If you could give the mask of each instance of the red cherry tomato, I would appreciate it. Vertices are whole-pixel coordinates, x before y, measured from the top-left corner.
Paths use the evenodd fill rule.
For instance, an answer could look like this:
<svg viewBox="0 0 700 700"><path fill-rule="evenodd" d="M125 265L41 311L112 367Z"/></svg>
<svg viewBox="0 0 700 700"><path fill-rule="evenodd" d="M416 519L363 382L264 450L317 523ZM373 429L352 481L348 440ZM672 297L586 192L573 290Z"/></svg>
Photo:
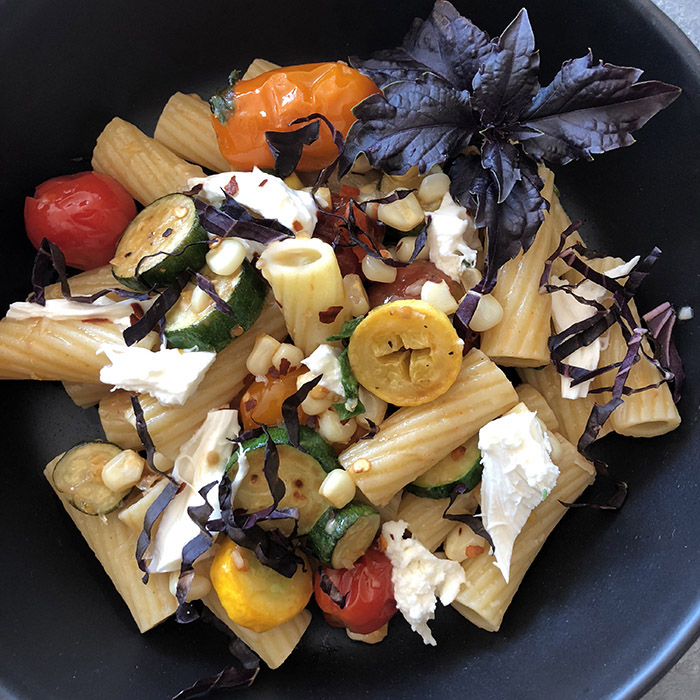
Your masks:
<svg viewBox="0 0 700 700"><path fill-rule="evenodd" d="M24 213L26 230L29 239L36 248L40 246L42 238L46 238L60 247L69 266L84 270L92 269L107 264L113 256L117 242L127 225L136 215L135 203L126 190L110 176L95 172L83 172L77 174L53 178L39 185L33 197L26 197Z"/></svg>
<svg viewBox="0 0 700 700"><path fill-rule="evenodd" d="M337 570L324 567L324 571L342 595L347 595L344 608L333 602L329 596L321 590L319 571L314 574L314 592L316 601L323 612L327 622L333 626L344 627L357 634L369 634L377 630L390 620L397 610L393 594L393 587L391 578L392 566L387 556L374 545L356 563L351 570Z"/></svg>

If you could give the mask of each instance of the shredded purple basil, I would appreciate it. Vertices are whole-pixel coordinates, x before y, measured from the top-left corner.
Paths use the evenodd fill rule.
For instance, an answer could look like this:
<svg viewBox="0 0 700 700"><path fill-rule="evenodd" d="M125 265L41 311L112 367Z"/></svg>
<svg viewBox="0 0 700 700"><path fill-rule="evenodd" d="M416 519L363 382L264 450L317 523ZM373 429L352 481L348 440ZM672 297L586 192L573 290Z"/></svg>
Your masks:
<svg viewBox="0 0 700 700"><path fill-rule="evenodd" d="M159 294L155 301L139 320L124 331L123 335L126 346L130 346L144 338L164 319L166 314L175 304L178 300L182 291L191 277L191 271L184 271L177 277L175 281Z"/></svg>
<svg viewBox="0 0 700 700"><path fill-rule="evenodd" d="M143 409L136 394L130 394L130 399L134 413L136 430L139 438L146 452L146 460L150 469L156 473L163 474L154 464L155 446L148 430L147 423Z"/></svg>
<svg viewBox="0 0 700 700"><path fill-rule="evenodd" d="M195 277L196 285L210 297L214 302L217 310L227 315L235 318L235 315L229 304L219 296L212 281L208 279L199 273L195 273Z"/></svg>
<svg viewBox="0 0 700 700"><path fill-rule="evenodd" d="M143 263L150 258L156 258L160 256L173 258L175 257L179 257L187 251L190 247L203 245L210 246L210 240L198 240L186 244L179 250L175 252L170 252L162 250L155 253L145 255L137 263L134 273L134 277L145 287L150 287L142 279L140 269Z"/></svg>
<svg viewBox="0 0 700 700"><path fill-rule="evenodd" d="M680 399L680 392L685 376L683 364L673 339L673 332L677 316L675 310L669 302L665 302L643 315L643 319L649 330L654 352L654 356L663 369L673 375L671 382L673 389L673 397L676 404Z"/></svg>
<svg viewBox="0 0 700 700"><path fill-rule="evenodd" d="M314 193L320 187L326 183L338 165L340 159L345 149L345 138L342 132L336 129L330 120L320 113L314 113L310 115L296 119L292 124L296 124L314 120L320 120L327 126L337 150L337 156L331 163L320 171L313 188Z"/></svg>
<svg viewBox="0 0 700 700"><path fill-rule="evenodd" d="M295 170L302 155L304 146L309 146L318 140L320 128L320 120L315 120L304 125L295 130L283 132L271 131L265 131L265 139L274 159L274 172L277 177L285 178L291 175Z"/></svg>
<svg viewBox="0 0 700 700"><path fill-rule="evenodd" d="M300 444L300 426L299 422L298 409L313 388L319 384L322 379L322 375L320 375L304 384L295 392L283 401L281 410L283 421L289 437L290 444L297 449L301 449Z"/></svg>
<svg viewBox="0 0 700 700"><path fill-rule="evenodd" d="M364 201L358 205L364 212L367 204L388 204L402 200L415 191L415 189L398 189L384 197Z"/></svg>
<svg viewBox="0 0 700 700"><path fill-rule="evenodd" d="M468 526L475 534L484 538L492 549L494 548L493 542L490 535L483 525L482 518L475 514L451 514L447 512L453 505L457 497L467 491L466 484L458 484L452 491L448 505L443 513L443 519L462 523Z"/></svg>
<svg viewBox="0 0 700 700"><path fill-rule="evenodd" d="M343 595L335 585L322 566L318 566L319 580L319 585L322 591L329 597L332 602L338 606L341 610L344 609L349 593L344 594Z"/></svg>
<svg viewBox="0 0 700 700"><path fill-rule="evenodd" d="M240 639L234 638L228 647L233 655L233 665L226 668L214 676L208 678L200 679L189 688L183 690L173 697L172 700L193 700L206 697L217 691L236 688L248 687L253 683L260 669L260 660Z"/></svg>
<svg viewBox="0 0 700 700"><path fill-rule="evenodd" d="M45 305L45 287L49 282L49 275L53 269L58 275L62 293L66 297L70 296L70 290L67 277L65 258L59 247L47 239L43 238L34 260L32 276L33 293L29 300L40 305Z"/></svg>
<svg viewBox="0 0 700 700"><path fill-rule="evenodd" d="M373 438L379 431L380 427L376 424L369 418L365 418L366 422L368 423L369 429L368 433L359 438L360 440L364 440Z"/></svg>

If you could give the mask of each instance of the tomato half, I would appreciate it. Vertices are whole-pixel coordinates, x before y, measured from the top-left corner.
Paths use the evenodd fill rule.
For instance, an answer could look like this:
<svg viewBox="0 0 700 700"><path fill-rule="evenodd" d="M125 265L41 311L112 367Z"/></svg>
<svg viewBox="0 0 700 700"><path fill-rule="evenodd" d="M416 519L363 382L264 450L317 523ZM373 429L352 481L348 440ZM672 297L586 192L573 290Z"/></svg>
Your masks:
<svg viewBox="0 0 700 700"><path fill-rule="evenodd" d="M324 571L341 594L347 595L344 607L338 606L321 588L320 581L321 577L318 571L314 574L314 590L315 600L323 612L327 622L333 626L344 627L357 634L369 634L377 630L390 620L397 610L394 598L391 576L393 567L387 556L377 548L375 543L356 563L352 569L339 570L323 567Z"/></svg>
<svg viewBox="0 0 700 700"><path fill-rule="evenodd" d="M84 270L92 269L107 264L115 252L117 241L128 224L136 216L136 207L133 199L118 181L107 175L95 172L83 172L77 174L58 177L48 180L37 187L34 196L26 198L24 212L26 232L29 239L36 248L40 246L42 239L46 238L60 247L69 266Z"/></svg>

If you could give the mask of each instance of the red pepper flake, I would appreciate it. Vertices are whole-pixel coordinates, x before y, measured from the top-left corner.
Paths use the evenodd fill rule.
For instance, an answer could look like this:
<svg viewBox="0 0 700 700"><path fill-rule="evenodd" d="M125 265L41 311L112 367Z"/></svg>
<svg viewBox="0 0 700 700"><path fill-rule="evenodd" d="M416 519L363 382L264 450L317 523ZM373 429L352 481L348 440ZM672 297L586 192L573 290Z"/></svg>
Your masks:
<svg viewBox="0 0 700 700"><path fill-rule="evenodd" d="M347 185L343 185L338 196L343 197L354 199L358 197L360 193L360 189Z"/></svg>
<svg viewBox="0 0 700 700"><path fill-rule="evenodd" d="M466 547L465 551L467 558L476 558L484 552L484 547L474 545L470 545Z"/></svg>
<svg viewBox="0 0 700 700"><path fill-rule="evenodd" d="M306 420L306 426L314 430L318 428L319 422L318 416L308 416Z"/></svg>
<svg viewBox="0 0 700 700"><path fill-rule="evenodd" d="M244 330L242 326L240 325L236 325L231 329L230 334L232 338L236 338L243 334Z"/></svg>
<svg viewBox="0 0 700 700"><path fill-rule="evenodd" d="M272 367L268 370L268 376L274 379L278 379L280 376L280 372L276 368Z"/></svg>
<svg viewBox="0 0 700 700"><path fill-rule="evenodd" d="M454 461L458 461L466 452L466 446L460 446L456 448L451 452L451 459Z"/></svg>
<svg viewBox="0 0 700 700"><path fill-rule="evenodd" d="M132 302L131 306L133 313L133 317L134 315L138 321L144 316L144 312L142 306L136 302Z"/></svg>
<svg viewBox="0 0 700 700"><path fill-rule="evenodd" d="M280 365L279 370L281 376L285 376L289 372L291 365L290 361L286 358L282 358L280 361Z"/></svg>
<svg viewBox="0 0 700 700"><path fill-rule="evenodd" d="M302 223L296 220L295 219L292 223L292 227L295 232L300 232L304 228Z"/></svg>
<svg viewBox="0 0 700 700"><path fill-rule="evenodd" d="M82 322L85 323L111 323L110 319L106 318L96 317L98 318L93 318L83 319Z"/></svg>
<svg viewBox="0 0 700 700"><path fill-rule="evenodd" d="M252 412L253 410L257 405L257 400L253 398L249 398L244 404L245 411Z"/></svg>
<svg viewBox="0 0 700 700"><path fill-rule="evenodd" d="M327 309L318 313L319 321L324 324L330 324L334 322L339 314L343 308L342 306L332 306Z"/></svg>
<svg viewBox="0 0 700 700"><path fill-rule="evenodd" d="M223 191L228 195L234 198L239 191L239 187L236 180L235 176L232 176L229 182L224 186Z"/></svg>
<svg viewBox="0 0 700 700"><path fill-rule="evenodd" d="M185 490L186 486L186 482L183 481L179 486L176 492L176 496L177 495L181 493Z"/></svg>
<svg viewBox="0 0 700 700"><path fill-rule="evenodd" d="M258 186L261 187L265 186L265 185L268 181L267 177L260 182Z"/></svg>

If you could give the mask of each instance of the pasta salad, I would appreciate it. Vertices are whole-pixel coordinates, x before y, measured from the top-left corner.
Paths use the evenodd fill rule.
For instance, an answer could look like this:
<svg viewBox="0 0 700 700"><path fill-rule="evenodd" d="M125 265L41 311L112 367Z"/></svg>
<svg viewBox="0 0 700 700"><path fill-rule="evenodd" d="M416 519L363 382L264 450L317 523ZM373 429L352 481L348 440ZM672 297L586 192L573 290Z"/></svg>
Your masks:
<svg viewBox="0 0 700 700"><path fill-rule="evenodd" d="M682 368L671 337L676 312L668 302L640 316L633 297L661 252L657 249L627 261L590 252L560 203L552 167L631 144L632 134L678 96L678 88L654 81L639 82L640 72L583 58L567 61L549 85L538 83L539 60L526 10L493 40L443 0L437 1L429 18L415 22L401 46L365 59L281 67L259 59L206 102L196 95L177 93L165 105L152 138L118 116L103 129L93 150L92 172L49 180L27 199L25 218L29 238L38 249L29 300L14 303L0 323L0 378L61 381L76 405L97 406L105 437L79 443L46 465L46 478L112 580L142 633L171 616L187 624L207 609L239 639L236 666L177 695L180 699L253 682L261 660L274 669L290 655L309 625L311 597L328 622L362 643L379 643L397 611L427 645L437 643L429 627L439 600L484 630L497 631L524 575L556 523L599 474L616 486L605 508L619 508L627 492L590 453L590 446L609 430L635 438L662 435L677 427ZM66 266L85 270L69 277Z"/></svg>

